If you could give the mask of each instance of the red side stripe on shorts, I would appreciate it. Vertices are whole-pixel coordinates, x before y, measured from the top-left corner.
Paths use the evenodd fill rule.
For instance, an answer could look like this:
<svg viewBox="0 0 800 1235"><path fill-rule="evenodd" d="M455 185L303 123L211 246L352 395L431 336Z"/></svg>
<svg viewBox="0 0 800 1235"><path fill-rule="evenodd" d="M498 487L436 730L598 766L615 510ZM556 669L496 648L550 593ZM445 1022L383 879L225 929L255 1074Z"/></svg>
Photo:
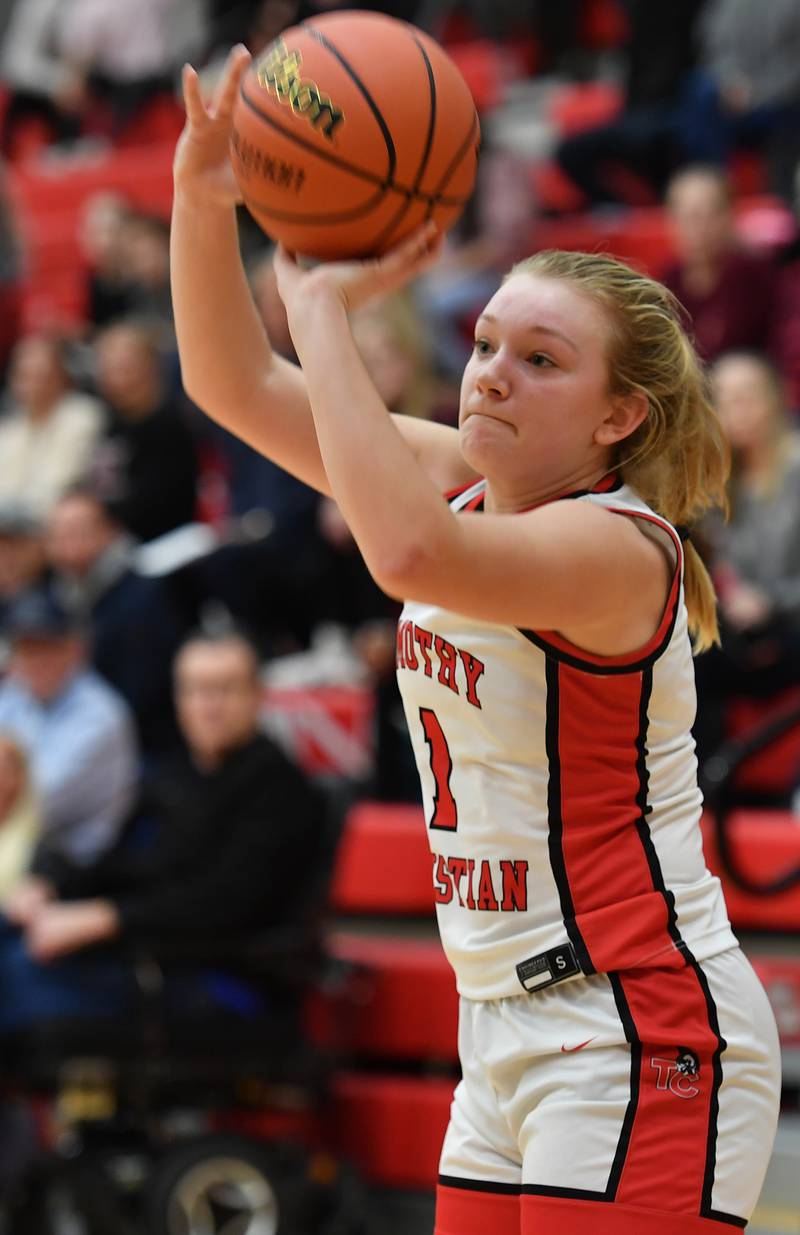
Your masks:
<svg viewBox="0 0 800 1235"><path fill-rule="evenodd" d="M694 965L678 970L644 970L614 976L621 987L641 1049L638 1099L615 1198L616 1203L697 1216L708 1211L707 1164L710 1125L716 1121L718 1072L714 1057L721 1043L710 1023L708 1004ZM700 1061L697 1075L678 1067L688 1050Z"/></svg>

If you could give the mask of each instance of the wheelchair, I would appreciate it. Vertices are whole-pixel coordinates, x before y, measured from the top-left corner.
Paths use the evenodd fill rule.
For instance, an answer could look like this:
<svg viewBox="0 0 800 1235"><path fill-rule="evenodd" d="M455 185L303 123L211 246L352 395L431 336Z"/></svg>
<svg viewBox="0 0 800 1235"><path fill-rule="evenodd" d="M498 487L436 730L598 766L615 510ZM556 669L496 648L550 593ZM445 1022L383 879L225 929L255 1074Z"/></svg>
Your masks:
<svg viewBox="0 0 800 1235"><path fill-rule="evenodd" d="M47 1149L36 1156L6 1204L8 1235L369 1235L367 1194L354 1168L337 1153L328 1085L346 1050L348 1017L357 1013L359 973L326 955L322 940L327 891L344 811L331 802L320 832L319 874L287 924L240 936L138 943L125 959L132 965L137 993L134 1013L125 1020L99 1019L50 1022L5 1043L4 1091L48 1112ZM170 977L188 972L210 974L246 996L202 1012L177 1010L170 996ZM313 997L326 1008L326 1046L313 1043L307 1029L307 1009Z"/></svg>

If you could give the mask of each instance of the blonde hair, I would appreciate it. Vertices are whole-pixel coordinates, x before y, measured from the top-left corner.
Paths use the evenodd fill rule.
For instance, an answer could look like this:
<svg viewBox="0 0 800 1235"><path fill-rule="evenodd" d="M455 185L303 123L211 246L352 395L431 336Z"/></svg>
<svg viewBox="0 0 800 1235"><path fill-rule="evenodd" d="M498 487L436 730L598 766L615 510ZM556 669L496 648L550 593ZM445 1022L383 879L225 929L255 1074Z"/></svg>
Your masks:
<svg viewBox="0 0 800 1235"><path fill-rule="evenodd" d="M610 320L608 351L609 391L612 395L645 394L649 406L645 420L615 448L612 464L617 472L656 512L678 528L693 524L706 510L719 505L727 511L726 484L729 468L729 453L723 429L711 403L707 376L681 321L681 305L662 284L609 255L546 250L516 264L505 278L524 273L568 282L606 309ZM699 652L719 641L714 586L695 547L688 539L684 544L684 590L694 651Z"/></svg>
<svg viewBox="0 0 800 1235"><path fill-rule="evenodd" d="M768 426L764 452L766 467L759 461L759 473L753 486L758 497L768 500L774 498L781 489L787 469L795 455L796 436L786 390L781 373L767 356L754 351L744 350L731 350L719 356L710 368L710 379L716 407L720 403L718 392L714 392L714 382L719 372L729 364L745 364L758 371L764 382L766 396L772 403L772 416ZM731 518L735 520L740 499L744 472L742 456L733 445L731 453L731 472L728 489Z"/></svg>
<svg viewBox="0 0 800 1235"><path fill-rule="evenodd" d="M408 379L399 401L391 410L404 415L424 419L430 418L436 400L436 386L430 342L423 329L420 317L408 292L400 291L357 312L352 319L353 330L357 345L361 343L371 329L377 330L408 364Z"/></svg>

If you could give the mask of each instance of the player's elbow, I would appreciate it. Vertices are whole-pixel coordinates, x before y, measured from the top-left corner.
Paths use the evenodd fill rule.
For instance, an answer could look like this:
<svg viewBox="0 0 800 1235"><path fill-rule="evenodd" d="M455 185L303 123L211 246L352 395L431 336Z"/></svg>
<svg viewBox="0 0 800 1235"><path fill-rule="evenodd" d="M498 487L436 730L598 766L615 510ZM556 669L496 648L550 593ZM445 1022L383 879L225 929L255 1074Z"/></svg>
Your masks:
<svg viewBox="0 0 800 1235"><path fill-rule="evenodd" d="M371 564L371 573L381 589L394 599L400 600L425 594L437 568L437 554L431 543L415 538L403 541L382 552Z"/></svg>

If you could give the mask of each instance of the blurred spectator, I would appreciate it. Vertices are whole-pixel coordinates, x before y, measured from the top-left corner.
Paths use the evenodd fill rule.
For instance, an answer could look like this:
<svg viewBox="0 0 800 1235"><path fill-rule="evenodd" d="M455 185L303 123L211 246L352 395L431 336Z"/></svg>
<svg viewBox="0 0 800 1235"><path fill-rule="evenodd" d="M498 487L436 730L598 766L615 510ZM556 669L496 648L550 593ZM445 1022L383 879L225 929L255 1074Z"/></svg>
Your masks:
<svg viewBox="0 0 800 1235"><path fill-rule="evenodd" d="M20 286L21 264L21 249L19 237L15 223L13 206L8 194L8 179L5 166L0 163L0 380L4 379L11 351L19 336L21 325L21 290Z"/></svg>
<svg viewBox="0 0 800 1235"><path fill-rule="evenodd" d="M23 505L15 504L0 505L0 635L8 606L20 592L27 590L40 580L45 571L45 555L42 523L30 514Z"/></svg>
<svg viewBox="0 0 800 1235"><path fill-rule="evenodd" d="M712 167L690 167L679 172L670 182L667 199L677 261L664 275L664 281L688 312L696 345L703 358L710 361L727 351L742 349L764 350L768 347L777 281L777 269L765 259L747 252L738 243L730 185L724 173Z"/></svg>
<svg viewBox="0 0 800 1235"><path fill-rule="evenodd" d="M796 239L783 255L773 316L770 351L786 381L790 405L796 413L800 412L800 162L795 171L793 203L797 230Z"/></svg>
<svg viewBox="0 0 800 1235"><path fill-rule="evenodd" d="M134 318L151 329L155 340L168 350L174 346L169 269L169 225L162 217L133 210L117 193L101 192L90 198L83 212L80 225L80 242L87 269L87 319L93 326L104 327L126 318Z"/></svg>
<svg viewBox="0 0 800 1235"><path fill-rule="evenodd" d="M185 58L195 58L206 42L205 5L199 0L116 0L112 5L103 0L16 0L2 49L2 74L13 90L6 119L3 143L6 153L13 147L14 130L21 119L34 115L46 121L56 141L67 142L80 135L87 115L101 103L110 110L110 132L115 136L149 99L172 91L174 75Z"/></svg>
<svg viewBox="0 0 800 1235"><path fill-rule="evenodd" d="M476 191L458 227L447 236L443 259L419 281L414 291L426 336L437 370L455 386L454 419L458 403L457 392L463 370L473 346L473 327L479 312L497 288L504 274L515 262L528 255L535 241L536 205L531 192L529 168L524 160L506 150L489 148L483 151L479 165Z"/></svg>
<svg viewBox="0 0 800 1235"><path fill-rule="evenodd" d="M720 358L713 370L714 400L732 447L731 512L727 524L720 516L707 519L702 530L708 542L711 569L718 592L723 646L697 659L699 706L698 720L700 745L706 752L724 737L724 701L735 694L768 696L800 680L800 437L790 423L780 377L765 357L741 352Z"/></svg>
<svg viewBox="0 0 800 1235"><path fill-rule="evenodd" d="M14 155L18 126L34 118L45 124L54 141L61 143L72 141L80 135L82 114L87 101L82 74L73 66L61 58L58 42L59 20L69 12L69 0L15 0L0 52L0 72L11 93L3 117L0 145L5 156Z"/></svg>
<svg viewBox="0 0 800 1235"><path fill-rule="evenodd" d="M167 341L173 340L169 253L169 223L161 217L140 212L129 212L122 222L122 245L124 266L132 312L138 318L149 323L163 332Z"/></svg>
<svg viewBox="0 0 800 1235"><path fill-rule="evenodd" d="M37 863L34 876L19 887L8 908L9 917L25 930L24 939L7 930L0 943L0 1029L7 1031L54 1015L116 1016L135 1002L136 988L130 951L113 950L81 964L49 963L99 942L145 943L156 953L178 940L194 944L199 964L205 939L219 944L222 934L237 935L294 920L319 871L323 820L322 803L303 775L259 730L261 694L257 659L248 641L232 633L218 638L194 637L182 648L175 665L176 704L189 753L155 777L146 796L146 808L156 818L157 836L145 853L119 850L91 868L77 868L65 862ZM176 999L173 1009L185 1017L216 1006L223 996L213 975L173 975L166 984Z"/></svg>
<svg viewBox="0 0 800 1235"><path fill-rule="evenodd" d="M773 189L790 201L793 166L800 154L800 6L796 0L771 0L763 5L751 0L710 0L701 22L701 65L687 83L680 113L676 118L688 160L724 166L737 146L753 147L766 150Z"/></svg>
<svg viewBox="0 0 800 1235"><path fill-rule="evenodd" d="M137 770L136 746L132 722L125 702L104 681L86 667L86 641L77 620L43 590L33 590L19 596L6 615L6 634L12 644L8 676L0 685L0 729L14 735L23 746L30 761L34 789L43 806L43 844L84 865L95 860L115 842L134 795Z"/></svg>
<svg viewBox="0 0 800 1235"><path fill-rule="evenodd" d="M9 734L0 733L0 906L5 903L9 895L27 875L41 828L41 812L31 787L26 757L22 748Z"/></svg>
<svg viewBox="0 0 800 1235"><path fill-rule="evenodd" d="M45 514L56 499L82 475L88 464L102 425L102 411L96 399L73 388L67 367L66 342L53 336L33 335L20 341L13 351L9 384L10 408L0 422L0 503L22 502L33 512Z"/></svg>
<svg viewBox="0 0 800 1235"><path fill-rule="evenodd" d="M196 464L194 443L177 401L167 390L158 351L148 326L135 322L121 322L104 330L96 340L96 387L111 413L102 439L98 444L89 473L90 485L107 504L124 527L140 540L147 541L193 520L196 506Z"/></svg>
<svg viewBox="0 0 800 1235"><path fill-rule="evenodd" d="M89 491L75 491L62 497L52 510L47 525L47 559L52 571L51 588L64 605L84 617L88 631L91 661L96 671L122 695L134 713L142 746L148 754L161 753L175 745L176 737L170 679L171 663L184 631L164 580L142 576L136 569L136 544L102 502Z"/></svg>
<svg viewBox="0 0 800 1235"><path fill-rule="evenodd" d="M208 423L204 417L200 431L208 435L223 458L229 492L230 514L245 515L254 510L265 512L270 524L270 554L272 559L287 558L286 567L290 569L306 550L313 535L318 496L316 492L228 431ZM288 359L296 360L283 304L278 294L272 263L272 249L264 252L262 243L260 256L249 266L249 278L252 295L274 350Z"/></svg>
<svg viewBox="0 0 800 1235"><path fill-rule="evenodd" d="M125 225L130 209L123 198L113 192L101 192L90 196L82 212L79 228L79 237L82 253L87 265L87 319L94 327L103 327L122 317L129 316L133 309L133 298L128 282L128 272L125 251Z"/></svg>
<svg viewBox="0 0 800 1235"><path fill-rule="evenodd" d="M629 200L631 172L658 197L662 192L670 174L686 157L681 148L681 131L675 120L675 110L686 75L695 59L695 25L706 0L674 0L669 4L654 3L650 0L622 0L629 26L622 111L609 122L564 138L556 152L556 159L567 176L581 190L590 206Z"/></svg>
<svg viewBox="0 0 800 1235"><path fill-rule="evenodd" d="M384 403L391 411L421 418L430 418L436 399L436 387L432 364L431 348L420 316L409 294L400 293L360 311L353 318L354 337L363 361Z"/></svg>

